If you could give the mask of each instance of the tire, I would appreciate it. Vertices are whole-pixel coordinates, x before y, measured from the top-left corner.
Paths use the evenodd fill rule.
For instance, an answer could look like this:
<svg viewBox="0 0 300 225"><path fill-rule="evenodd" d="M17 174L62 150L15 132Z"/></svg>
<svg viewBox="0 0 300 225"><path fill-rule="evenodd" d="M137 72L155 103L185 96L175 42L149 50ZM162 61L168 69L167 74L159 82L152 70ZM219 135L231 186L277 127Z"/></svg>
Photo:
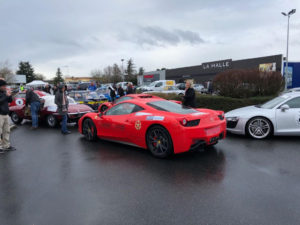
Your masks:
<svg viewBox="0 0 300 225"><path fill-rule="evenodd" d="M164 127L158 125L154 125L156 126L153 126L147 131L146 138L147 147L150 151L154 157L161 158L165 158L169 156L174 153L173 146L173 145L171 137L169 133Z"/></svg>
<svg viewBox="0 0 300 225"><path fill-rule="evenodd" d="M92 120L88 118L83 121L82 128L82 132L86 139L86 140L91 141L95 141L97 138L97 130L95 125Z"/></svg>
<svg viewBox="0 0 300 225"><path fill-rule="evenodd" d="M19 124L23 121L23 118L19 117L19 115L17 113L13 112L11 114L11 120L14 122L12 123Z"/></svg>
<svg viewBox="0 0 300 225"><path fill-rule="evenodd" d="M109 108L105 105L103 105L102 107L101 105L100 112L102 112L102 113L108 109Z"/></svg>
<svg viewBox="0 0 300 225"><path fill-rule="evenodd" d="M47 126L52 128L56 127L58 123L56 117L53 115L48 115L46 118L46 122Z"/></svg>
<svg viewBox="0 0 300 225"><path fill-rule="evenodd" d="M246 126L246 133L251 137L255 139L263 139L269 137L272 133L273 127L271 122L267 119L263 117L255 117L248 121L248 122Z"/></svg>

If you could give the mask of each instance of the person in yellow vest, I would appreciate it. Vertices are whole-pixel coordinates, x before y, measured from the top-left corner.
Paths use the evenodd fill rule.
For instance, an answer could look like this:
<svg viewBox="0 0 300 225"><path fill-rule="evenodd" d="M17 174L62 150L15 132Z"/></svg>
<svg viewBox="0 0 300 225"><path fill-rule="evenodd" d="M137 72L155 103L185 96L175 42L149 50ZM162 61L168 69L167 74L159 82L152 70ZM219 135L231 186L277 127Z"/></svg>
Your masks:
<svg viewBox="0 0 300 225"><path fill-rule="evenodd" d="M20 84L19 90L21 91L19 92L23 92L24 91L24 87L23 84Z"/></svg>

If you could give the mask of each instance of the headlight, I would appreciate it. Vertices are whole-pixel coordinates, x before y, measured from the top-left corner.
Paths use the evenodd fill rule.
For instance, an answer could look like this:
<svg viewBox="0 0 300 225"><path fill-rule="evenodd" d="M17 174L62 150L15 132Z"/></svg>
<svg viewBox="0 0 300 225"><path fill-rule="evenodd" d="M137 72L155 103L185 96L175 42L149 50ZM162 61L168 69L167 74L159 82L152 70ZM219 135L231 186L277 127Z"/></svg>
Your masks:
<svg viewBox="0 0 300 225"><path fill-rule="evenodd" d="M235 122L239 120L239 117L226 117L226 121L230 121Z"/></svg>

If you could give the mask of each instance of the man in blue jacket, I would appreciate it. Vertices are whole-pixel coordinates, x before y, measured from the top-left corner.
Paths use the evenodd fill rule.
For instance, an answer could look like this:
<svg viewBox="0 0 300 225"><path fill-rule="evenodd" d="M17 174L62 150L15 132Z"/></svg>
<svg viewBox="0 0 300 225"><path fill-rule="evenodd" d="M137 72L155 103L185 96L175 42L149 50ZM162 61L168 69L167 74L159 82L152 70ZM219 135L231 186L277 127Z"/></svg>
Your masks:
<svg viewBox="0 0 300 225"><path fill-rule="evenodd" d="M0 79L0 153L4 153L4 151L15 150L15 148L10 145L10 127L9 108L8 103L12 102L11 91L6 89L6 83L4 80Z"/></svg>

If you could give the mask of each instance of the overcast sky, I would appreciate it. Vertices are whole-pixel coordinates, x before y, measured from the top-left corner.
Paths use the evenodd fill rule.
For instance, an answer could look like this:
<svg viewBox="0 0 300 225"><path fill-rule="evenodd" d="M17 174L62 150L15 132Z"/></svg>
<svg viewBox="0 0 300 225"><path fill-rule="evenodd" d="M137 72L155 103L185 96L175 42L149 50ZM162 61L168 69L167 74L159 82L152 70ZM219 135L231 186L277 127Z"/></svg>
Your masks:
<svg viewBox="0 0 300 225"><path fill-rule="evenodd" d="M98 0L0 0L0 62L8 60L13 70L17 69L19 61L29 61L33 66L36 73L41 73L49 77L54 77L57 67L61 67L63 73L75 76L89 76L91 70L103 68L114 63L121 65L121 58L127 59L132 58L137 67L143 66L148 71L155 70L162 67L173 68L198 65L204 62L233 58L233 60L279 54L285 54L286 42L287 18L281 15L281 11L287 11L294 8L298 10L290 19L290 46L289 59L293 61L300 61L300 0L182 0L112 0L108 1Z"/></svg>

